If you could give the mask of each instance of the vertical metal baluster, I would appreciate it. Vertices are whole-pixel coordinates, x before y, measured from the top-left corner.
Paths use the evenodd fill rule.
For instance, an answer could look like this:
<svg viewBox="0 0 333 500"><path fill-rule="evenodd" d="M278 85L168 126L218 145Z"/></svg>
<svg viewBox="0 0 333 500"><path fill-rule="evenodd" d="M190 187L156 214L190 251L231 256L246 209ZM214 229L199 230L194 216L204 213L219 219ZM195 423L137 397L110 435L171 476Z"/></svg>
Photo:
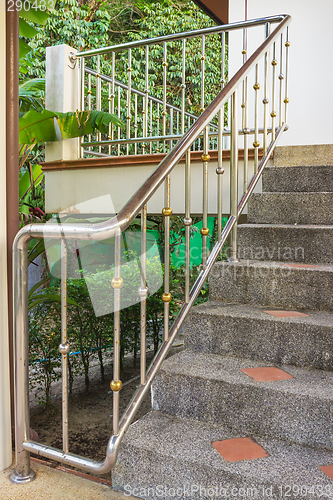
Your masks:
<svg viewBox="0 0 333 500"><path fill-rule="evenodd" d="M189 302L190 276L190 230L192 223L192 219L190 213L191 187L191 154L190 149L186 152L185 163L185 216L184 220L185 230L185 303Z"/></svg>
<svg viewBox="0 0 333 500"><path fill-rule="evenodd" d="M219 110L218 121L218 165L216 171L218 176L217 181L217 204L218 226L218 241L222 240L221 239L222 227L222 213L223 209L222 204L222 175L224 174L223 163L223 132L224 116L224 112L223 108Z"/></svg>
<svg viewBox="0 0 333 500"><path fill-rule="evenodd" d="M130 139L131 133L131 129L130 131L131 125L131 87L132 81L131 83L132 77L131 79L132 67L132 52L130 48L128 51L128 81L127 102L127 122L126 135L127 139ZM129 152L129 144L127 144L126 147L126 153L128 156Z"/></svg>
<svg viewBox="0 0 333 500"><path fill-rule="evenodd" d="M247 77L243 80L242 87L242 127L244 135L243 139L244 141L244 160L243 183L243 188L244 194L247 190L248 172L248 135L249 131L248 124L248 79ZM245 64L247 60L247 29L243 29L243 48L242 52L243 56L243 64Z"/></svg>
<svg viewBox="0 0 333 500"><path fill-rule="evenodd" d="M80 73L80 88L81 86L80 93L80 110L83 111L85 110L85 59L86 58L82 57L80 63L80 68L81 72ZM83 157L82 148L80 145L80 140L78 140L78 152L79 158Z"/></svg>
<svg viewBox="0 0 333 500"><path fill-rule="evenodd" d="M202 228L200 232L202 236L202 263L203 269L206 269L207 257L207 239L209 234L208 223L208 163L210 160L210 156L208 153L208 146L209 142L208 131L209 131L208 126L204 129L203 150L202 158L203 164L203 217Z"/></svg>
<svg viewBox="0 0 333 500"><path fill-rule="evenodd" d="M59 347L59 351L62 357L61 361L62 369L62 423L63 445L63 449L64 453L68 453L69 446L68 431L68 355L70 347L67 341L67 246L66 242L63 238L61 241L61 343Z"/></svg>
<svg viewBox="0 0 333 500"><path fill-rule="evenodd" d="M135 115L134 122L134 137L137 138L137 129L138 127L137 122L138 124L137 115L137 94L134 94L134 117ZM137 144L135 141L134 148L134 154L137 155Z"/></svg>
<svg viewBox="0 0 333 500"><path fill-rule="evenodd" d="M116 53L112 52L112 70L111 77L112 75L111 92L111 113L114 114L115 108L115 54ZM114 138L114 126L115 125L111 124L111 140L115 139Z"/></svg>
<svg viewBox="0 0 333 500"><path fill-rule="evenodd" d="M254 173L256 174L258 171L258 161L259 157L258 152L260 144L258 137L258 101L259 99L258 92L260 88L260 85L258 81L258 64L256 64L255 71L255 83L253 87L255 91L255 110L254 139L253 145L254 149Z"/></svg>
<svg viewBox="0 0 333 500"><path fill-rule="evenodd" d="M139 294L141 302L140 305L140 322L141 326L140 345L140 375L141 383L143 386L146 382L146 303L148 292L146 276L147 272L146 267L147 236L147 205L145 205L141 211L141 286L139 290Z"/></svg>
<svg viewBox="0 0 333 500"><path fill-rule="evenodd" d="M171 300L171 294L169 289L170 285L170 279L169 275L170 271L170 217L172 213L172 209L170 207L170 175L168 175L165 181L164 190L164 203L165 207L163 208L162 213L164 215L165 225L165 242L164 265L164 292L162 296L162 299L164 303L164 341L168 340L169 336L169 304Z"/></svg>
<svg viewBox="0 0 333 500"><path fill-rule="evenodd" d="M285 122L287 125L287 110L289 101L288 94L288 78L289 58L289 49L290 45L289 36L289 27L287 27L286 34L286 40L285 44L286 50L286 55L285 76L285 97L284 101L285 107Z"/></svg>
<svg viewBox="0 0 333 500"><path fill-rule="evenodd" d="M157 105L157 118L156 123L157 131L156 136L159 137L160 135L160 120L159 109L160 107L158 102ZM159 152L159 141L157 141L157 152Z"/></svg>
<svg viewBox="0 0 333 500"><path fill-rule="evenodd" d="M176 114L176 132L178 136L179 133L179 121L180 123L179 116L179 111L177 111Z"/></svg>
<svg viewBox="0 0 333 500"><path fill-rule="evenodd" d="M268 99L269 91L269 69L268 71L269 63L269 51L268 49L264 56L264 97L263 101L264 107L264 123L263 146L263 150L265 155L267 149L268 143L268 111L269 97ZM265 27L265 35L266 39L269 35L270 29L270 24L266 22Z"/></svg>
<svg viewBox="0 0 333 500"><path fill-rule="evenodd" d="M201 65L201 102L200 113L204 112L205 106L205 57L205 37L203 34L202 39L202 44ZM208 148L208 143L207 146Z"/></svg>
<svg viewBox="0 0 333 500"><path fill-rule="evenodd" d="M164 137L166 134L166 118L167 114L166 107L166 85L167 73L167 46L166 42L164 42L163 47L163 110L162 114L163 118L162 125L162 133ZM165 152L166 148L166 143L164 139L163 144L163 152Z"/></svg>
<svg viewBox="0 0 333 500"><path fill-rule="evenodd" d="M173 135L174 120L173 117L173 110L174 109L170 108L170 134ZM170 144L170 151L173 147L173 142L171 139Z"/></svg>
<svg viewBox="0 0 333 500"><path fill-rule="evenodd" d="M88 110L91 111L91 93L92 95L91 86L91 74L88 74L88 106ZM92 137L90 133L88 136L88 141L91 142ZM89 151L93 150L92 149L91 145L90 147L89 145Z"/></svg>
<svg viewBox="0 0 333 500"><path fill-rule="evenodd" d="M280 72L278 77L279 79L279 127L283 126L282 125L282 105L283 85L283 81L284 77L283 72L283 34L281 34L280 41Z"/></svg>
<svg viewBox="0 0 333 500"><path fill-rule="evenodd" d="M97 59L97 67L96 94L96 108L99 112L101 109L101 87L100 68L100 57L98 54ZM97 141L101 141L101 134L99 131L96 135L97 137ZM99 146L99 152L101 152L101 146Z"/></svg>
<svg viewBox="0 0 333 500"><path fill-rule="evenodd" d="M119 120L121 116L121 88L122 87L118 86L118 116ZM121 135L121 129L122 128L118 127L118 140L120 140ZM118 156L120 156L120 144L118 144Z"/></svg>
<svg viewBox="0 0 333 500"><path fill-rule="evenodd" d="M110 114L112 112L111 108L112 104L111 105L112 99L111 95L112 93L112 87L110 82L108 85L108 110ZM109 130L108 139L111 140L112 138L112 125L110 122L109 126ZM109 145L108 150L109 151L109 155L111 155L111 145Z"/></svg>
<svg viewBox="0 0 333 500"><path fill-rule="evenodd" d="M230 215L237 217L238 213L238 134L237 97L238 89L232 94L231 103L231 134L230 157ZM230 254L229 261L237 262L237 222L231 232L230 241Z"/></svg>
<svg viewBox="0 0 333 500"><path fill-rule="evenodd" d="M153 102L151 99L150 104L150 137L152 137L153 131ZM149 146L150 150L150 154L152 154L152 141L150 141Z"/></svg>
<svg viewBox="0 0 333 500"><path fill-rule="evenodd" d="M148 136L148 124L149 90L149 48L148 44L145 48L145 56L146 60L145 65L145 97L144 101L143 120L143 136L146 137ZM143 153L145 153L146 149L146 143L142 144ZM151 143L150 146L151 148Z"/></svg>
<svg viewBox="0 0 333 500"><path fill-rule="evenodd" d="M272 135L271 139L273 142L275 135L275 119L277 115L276 111L275 110L275 98L276 82L276 78L277 60L275 59L276 55L276 45L274 42L273 47L273 58L271 63L272 67L272 109L271 113L272 123Z"/></svg>
<svg viewBox="0 0 333 500"><path fill-rule="evenodd" d="M186 88L186 39L182 39L182 75L181 92L181 96L182 100L181 105L181 134L183 135L185 131L185 110Z"/></svg>
<svg viewBox="0 0 333 500"><path fill-rule="evenodd" d="M121 277L121 242L122 234L119 228L115 236L115 254L114 277L111 281L111 285L114 290L114 324L113 353L113 379L110 384L110 387L113 392L113 435L119 435L119 392L122 387L122 383L119 377L120 375L120 311L121 307L120 298L120 291L123 285L123 280Z"/></svg>

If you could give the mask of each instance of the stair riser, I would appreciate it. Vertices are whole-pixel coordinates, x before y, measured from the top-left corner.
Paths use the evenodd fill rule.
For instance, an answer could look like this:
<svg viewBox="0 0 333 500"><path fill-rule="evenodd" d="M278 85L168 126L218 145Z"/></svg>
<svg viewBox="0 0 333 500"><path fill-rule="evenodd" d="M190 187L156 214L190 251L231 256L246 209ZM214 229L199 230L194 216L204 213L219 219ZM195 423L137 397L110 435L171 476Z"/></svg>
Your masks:
<svg viewBox="0 0 333 500"><path fill-rule="evenodd" d="M209 353L224 356L233 356L261 360L276 364L283 364L320 369L333 370L333 326L311 325L303 323L293 323L270 319L266 320L243 317L197 314L194 311L186 322L185 329L185 348L193 352Z"/></svg>
<svg viewBox="0 0 333 500"><path fill-rule="evenodd" d="M254 435L293 442L299 444L333 450L333 424L331 420L331 402L323 399L287 393L267 388L261 382L256 386L235 384L220 380L196 378L183 375L176 375L161 371L154 381L152 391L152 406L154 410L179 417L196 419L205 422L221 423L231 431L243 435Z"/></svg>
<svg viewBox="0 0 333 500"><path fill-rule="evenodd" d="M260 260L286 262L295 262L315 264L321 263L326 264L333 263L333 226L324 228L309 227L309 228L293 226L281 227L283 226L258 226L245 224L238 227L238 255L239 259Z"/></svg>
<svg viewBox="0 0 333 500"><path fill-rule="evenodd" d="M333 167L328 166L304 167L298 166L300 167L269 167L264 170L262 180L262 188L263 192L333 192Z"/></svg>
<svg viewBox="0 0 333 500"><path fill-rule="evenodd" d="M213 267L209 281L210 300L219 300L230 303L259 305L285 309L307 309L333 311L333 273L315 269L295 269L287 265L283 266L256 266L242 262L237 264L225 263L218 263Z"/></svg>
<svg viewBox="0 0 333 500"><path fill-rule="evenodd" d="M263 193L261 194L253 194L249 201L248 208L248 215L247 219L248 223L267 224L310 224L333 225L333 193Z"/></svg>

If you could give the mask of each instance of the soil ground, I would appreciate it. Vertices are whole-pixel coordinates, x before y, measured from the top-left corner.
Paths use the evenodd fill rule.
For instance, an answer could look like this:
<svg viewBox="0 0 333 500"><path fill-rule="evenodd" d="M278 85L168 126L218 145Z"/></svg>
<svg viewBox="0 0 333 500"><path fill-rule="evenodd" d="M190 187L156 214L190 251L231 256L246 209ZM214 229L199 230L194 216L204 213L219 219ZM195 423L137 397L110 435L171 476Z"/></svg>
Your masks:
<svg viewBox="0 0 333 500"><path fill-rule="evenodd" d="M69 399L69 452L100 461L104 460L108 441L112 433L112 392L109 387L112 379L112 364L108 363L105 368L105 383L101 382L99 366L96 360L90 371L90 388L89 393L85 392L84 377L77 377L73 389L73 395ZM31 402L30 427L37 432L41 443L57 448L62 449L62 424L61 395L61 382L57 382L52 389L52 406L48 408L43 405L39 405L33 393L30 396ZM126 358L120 377L123 382L123 387L120 393L120 415L122 415L133 395L139 383L140 368L138 359L136 367L133 367L133 358ZM151 409L150 392L148 393L136 415L135 420L139 419ZM169 356L176 353L183 348L178 340L176 345L172 347ZM147 363L154 357L152 353L147 355ZM102 478L109 479L110 475L103 475Z"/></svg>

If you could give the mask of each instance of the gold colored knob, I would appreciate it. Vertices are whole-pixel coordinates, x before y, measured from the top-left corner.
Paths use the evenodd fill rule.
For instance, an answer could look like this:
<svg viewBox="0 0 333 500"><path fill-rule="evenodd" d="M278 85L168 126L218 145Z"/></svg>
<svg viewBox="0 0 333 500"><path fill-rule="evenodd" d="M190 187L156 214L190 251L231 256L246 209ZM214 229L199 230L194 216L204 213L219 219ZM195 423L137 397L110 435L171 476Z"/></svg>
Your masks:
<svg viewBox="0 0 333 500"><path fill-rule="evenodd" d="M272 66L276 66L278 64L277 60L273 59L275 60L272 60L271 64Z"/></svg>
<svg viewBox="0 0 333 500"><path fill-rule="evenodd" d="M272 111L270 115L273 119L274 118L277 116L277 113L274 111Z"/></svg>
<svg viewBox="0 0 333 500"><path fill-rule="evenodd" d="M245 103L242 103L241 106L242 109L246 108L245 107Z"/></svg>
<svg viewBox="0 0 333 500"><path fill-rule="evenodd" d="M90 95L92 94L92 91L90 90L89 89L87 93Z"/></svg>
<svg viewBox="0 0 333 500"><path fill-rule="evenodd" d="M101 76L100 73L97 73L96 76L98 78L102 77Z"/></svg>
<svg viewBox="0 0 333 500"><path fill-rule="evenodd" d="M167 67L168 65L168 63L167 62L163 62L162 65L162 66Z"/></svg>
<svg viewBox="0 0 333 500"><path fill-rule="evenodd" d="M259 83L255 83L253 86L254 90L259 90L260 88L260 84Z"/></svg>
<svg viewBox="0 0 333 500"><path fill-rule="evenodd" d="M286 104L290 103L289 102L289 98L285 98L283 102Z"/></svg>
<svg viewBox="0 0 333 500"><path fill-rule="evenodd" d="M162 114L162 116L167 116L167 112L165 111L163 111Z"/></svg>
<svg viewBox="0 0 333 500"><path fill-rule="evenodd" d="M164 292L162 295L162 301L167 303L171 301L171 293Z"/></svg>
<svg viewBox="0 0 333 500"><path fill-rule="evenodd" d="M201 235L204 236L208 236L209 234L209 229L207 228L202 228L200 231Z"/></svg>
<svg viewBox="0 0 333 500"><path fill-rule="evenodd" d="M110 383L110 387L113 392L119 392L122 388L122 382L120 380L116 381L112 380Z"/></svg>
<svg viewBox="0 0 333 500"><path fill-rule="evenodd" d="M243 50L242 51L241 53L244 55L247 54L247 50L245 49Z"/></svg>
<svg viewBox="0 0 333 500"><path fill-rule="evenodd" d="M111 286L115 289L121 289L123 286L124 282L122 278L120 277L114 277L111 281Z"/></svg>
<svg viewBox="0 0 333 500"><path fill-rule="evenodd" d="M199 111L202 113L205 109L204 107L201 107Z"/></svg>
<svg viewBox="0 0 333 500"><path fill-rule="evenodd" d="M259 147L260 145L259 141L255 141L254 143L253 141L253 147Z"/></svg>
<svg viewBox="0 0 333 500"><path fill-rule="evenodd" d="M132 68L130 66L128 69L128 72L132 72Z"/></svg>
<svg viewBox="0 0 333 500"><path fill-rule="evenodd" d="M172 214L172 209L169 207L165 207L164 209L163 207L162 214L165 216L171 216Z"/></svg>
<svg viewBox="0 0 333 500"><path fill-rule="evenodd" d="M201 157L201 158L203 162L209 162L210 160L210 156L207 152L207 154L203 154Z"/></svg>
<svg viewBox="0 0 333 500"><path fill-rule="evenodd" d="M291 45L289 41L286 41L285 43L285 47L290 47L290 45Z"/></svg>

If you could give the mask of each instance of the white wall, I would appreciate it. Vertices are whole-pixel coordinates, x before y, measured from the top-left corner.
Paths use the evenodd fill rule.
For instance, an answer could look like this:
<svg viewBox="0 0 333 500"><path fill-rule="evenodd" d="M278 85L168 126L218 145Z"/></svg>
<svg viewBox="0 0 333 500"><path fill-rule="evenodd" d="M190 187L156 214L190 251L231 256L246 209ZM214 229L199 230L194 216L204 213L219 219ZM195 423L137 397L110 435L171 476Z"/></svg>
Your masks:
<svg viewBox="0 0 333 500"><path fill-rule="evenodd" d="M276 2L272 0L248 0L248 19L258 18L271 15L282 14L289 14L293 17L290 27L290 60L289 97L290 101L288 122L290 128L282 137L280 145L333 144L333 94L332 90L333 72L332 56L333 38L332 22L333 14L333 0L327 0L280 0ZM229 0L229 22L244 20L244 6L245 0ZM230 68L233 72L239 64L240 45L236 44L230 46ZM258 44L262 42L264 29L260 27L255 34ZM249 31L249 40L253 42L253 37Z"/></svg>
<svg viewBox="0 0 333 500"><path fill-rule="evenodd" d="M0 10L0 471L8 467L12 463L11 441L10 400L9 363L8 329L7 302L6 236L6 99L5 88L6 67L5 22L5 11L2 6Z"/></svg>

